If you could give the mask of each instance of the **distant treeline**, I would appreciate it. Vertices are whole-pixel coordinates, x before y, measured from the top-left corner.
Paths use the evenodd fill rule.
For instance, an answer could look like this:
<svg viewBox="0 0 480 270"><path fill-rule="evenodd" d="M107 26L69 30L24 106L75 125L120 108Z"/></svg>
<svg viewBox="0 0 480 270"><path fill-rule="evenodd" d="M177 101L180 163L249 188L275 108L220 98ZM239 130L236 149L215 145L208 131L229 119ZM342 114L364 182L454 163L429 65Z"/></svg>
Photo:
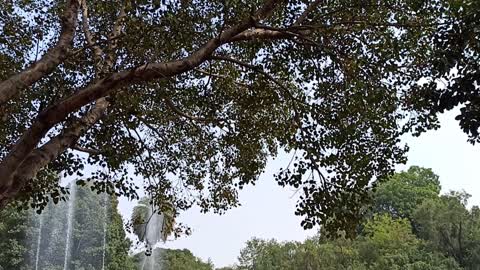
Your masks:
<svg viewBox="0 0 480 270"><path fill-rule="evenodd" d="M319 234L318 236L303 242L280 242L273 240L251 239L240 253L238 265L221 269L223 270L332 270L337 269L366 270L388 270L392 269L411 270L443 270L462 269L475 270L480 269L480 209L476 206L469 209L466 206L469 195L464 192L451 192L445 195L440 195L441 187L437 176L431 170L418 167L412 167L407 171L395 174L390 180L379 185L374 194L373 203L366 213L364 220L358 227L358 236L354 239L346 239L340 235L334 238Z"/></svg>

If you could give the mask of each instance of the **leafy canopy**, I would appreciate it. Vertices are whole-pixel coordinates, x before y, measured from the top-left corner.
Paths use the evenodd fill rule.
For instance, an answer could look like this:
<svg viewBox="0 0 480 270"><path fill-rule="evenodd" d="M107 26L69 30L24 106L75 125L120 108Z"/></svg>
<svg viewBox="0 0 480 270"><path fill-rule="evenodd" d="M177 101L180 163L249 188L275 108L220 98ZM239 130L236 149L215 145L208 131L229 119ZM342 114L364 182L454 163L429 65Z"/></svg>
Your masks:
<svg viewBox="0 0 480 270"><path fill-rule="evenodd" d="M138 178L144 179L143 186L159 212L173 211L173 216L197 203L203 211L221 212L238 205L238 189L254 182L263 171L268 158L276 156L281 148L293 154L292 164L278 172L275 177L280 185L297 187L301 193L296 214L304 216L303 227L310 228L321 223L327 229L345 228L351 234L369 196L372 181L386 179L393 171L394 165L405 161L405 148L399 144L401 134L411 131L418 132L435 126L435 114L417 86L418 79L441 74L437 65L425 64L442 57L444 43L431 43L437 35L449 36L449 25L476 25L475 15L463 13L479 10L470 2L448 0L326 1L264 1L128 0L89 1L15 0L0 2L0 195L0 206L15 198L40 209L46 205L49 197L61 197L66 191L59 186L58 176L82 176L100 191L137 199ZM464 40L476 40L475 32Z"/></svg>

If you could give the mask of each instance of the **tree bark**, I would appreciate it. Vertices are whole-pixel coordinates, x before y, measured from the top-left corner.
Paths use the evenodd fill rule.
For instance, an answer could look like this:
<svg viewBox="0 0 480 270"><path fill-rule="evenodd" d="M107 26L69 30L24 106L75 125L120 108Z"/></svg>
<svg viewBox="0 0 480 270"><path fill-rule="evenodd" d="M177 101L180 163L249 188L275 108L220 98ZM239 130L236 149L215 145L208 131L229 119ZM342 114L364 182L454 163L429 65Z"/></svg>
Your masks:
<svg viewBox="0 0 480 270"><path fill-rule="evenodd" d="M19 73L12 76L4 81L0 82L0 106L2 106L8 101L21 91L21 89L28 87L53 71L54 71L57 66L65 60L72 45L73 40L77 23L77 17L79 4L78 0L69 0L62 17L62 28L59 39L56 45L52 48L39 60L34 63L28 68Z"/></svg>
<svg viewBox="0 0 480 270"><path fill-rule="evenodd" d="M74 145L79 137L102 117L109 103L102 97L87 114L73 124L62 133L53 138L47 143L32 152L18 167L11 181L5 185L2 185L2 190L0 190L0 207L4 205L13 198L28 181L36 176L37 173L55 159L68 148Z"/></svg>
<svg viewBox="0 0 480 270"><path fill-rule="evenodd" d="M98 109L105 110L108 103L104 98L119 88L136 83L140 83L157 79L162 79L174 76L192 70L205 62L214 51L222 45L229 42L232 38L254 26L256 22L268 16L280 1L276 0L267 0L261 8L250 17L245 19L239 24L225 30L217 37L210 40L199 49L186 58L170 62L146 64L130 70L111 74L90 84L85 88L47 108L41 112L31 126L15 144L11 151L0 163L0 207L14 197L28 180L32 178L45 166L55 159L92 125L102 116L96 109L90 111L81 122L66 129L64 133L52 139L40 148L35 149L39 143L49 130L62 121L71 113L97 100ZM75 5L75 11L78 7L78 1L71 0L70 5Z"/></svg>

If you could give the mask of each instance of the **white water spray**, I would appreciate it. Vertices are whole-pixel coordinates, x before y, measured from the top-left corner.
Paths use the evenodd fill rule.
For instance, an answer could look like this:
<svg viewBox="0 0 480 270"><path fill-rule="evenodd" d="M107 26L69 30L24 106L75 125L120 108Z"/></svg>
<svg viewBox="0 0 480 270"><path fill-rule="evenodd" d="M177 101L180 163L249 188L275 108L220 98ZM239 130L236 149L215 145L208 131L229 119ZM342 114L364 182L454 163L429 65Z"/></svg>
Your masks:
<svg viewBox="0 0 480 270"><path fill-rule="evenodd" d="M152 208L148 208L150 209L149 214L151 218L147 225L146 232L146 236L147 242L151 245L152 253L149 258L150 262L150 270L154 270L155 264L155 255L154 253L155 249L155 245L157 241L156 237L156 233L159 228L157 226L156 228L157 218L158 215L154 212Z"/></svg>
<svg viewBox="0 0 480 270"><path fill-rule="evenodd" d="M39 229L38 233L36 249L35 262L35 270L38 270L39 258L41 242L42 231L43 223L43 215L40 215L39 220Z"/></svg>
<svg viewBox="0 0 480 270"><path fill-rule="evenodd" d="M155 266L155 262L156 262L155 260L154 247L152 247L151 263L151 265L150 270L154 270Z"/></svg>
<svg viewBox="0 0 480 270"><path fill-rule="evenodd" d="M147 257L148 256L144 255L143 264L142 262L141 270L144 270L147 259Z"/></svg>
<svg viewBox="0 0 480 270"><path fill-rule="evenodd" d="M153 205L149 203L146 199L142 199L142 200L136 207L140 208L144 208L144 210L137 209L142 216L143 223L138 231L138 235L141 241L144 241L145 243L146 250L142 261L139 265L139 269L144 270L158 270L162 269L160 262L157 262L157 257L161 251L161 249L156 249L156 248L160 242L165 242L167 237L165 229L166 224L165 223L166 219L164 214L155 210Z"/></svg>
<svg viewBox="0 0 480 270"><path fill-rule="evenodd" d="M76 187L75 183L72 183L70 189L70 195L68 204L67 221L66 243L65 245L64 264L63 270L68 270L68 265L70 257L71 233L72 235L72 226L74 215L75 199L76 191Z"/></svg>
<svg viewBox="0 0 480 270"><path fill-rule="evenodd" d="M104 211L103 236L103 245L102 264L102 270L105 270L105 263L106 245L106 234L107 230L108 206L108 194L106 193L104 193Z"/></svg>

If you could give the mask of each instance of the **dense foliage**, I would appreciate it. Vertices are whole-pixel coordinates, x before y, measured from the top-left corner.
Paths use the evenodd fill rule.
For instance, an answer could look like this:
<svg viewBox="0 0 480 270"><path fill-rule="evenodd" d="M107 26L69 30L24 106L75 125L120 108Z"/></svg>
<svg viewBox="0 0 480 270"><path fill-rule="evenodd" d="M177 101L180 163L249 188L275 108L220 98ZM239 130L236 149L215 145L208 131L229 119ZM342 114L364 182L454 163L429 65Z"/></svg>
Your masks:
<svg viewBox="0 0 480 270"><path fill-rule="evenodd" d="M24 270L34 269L38 250L38 269L49 270L63 269L65 254L68 206L68 202L61 202L57 205L49 205L41 216L30 210L23 210L10 206L4 209L0 213L0 269L9 270L13 269ZM136 269L131 258L128 254L131 243L126 237L122 219L117 209L118 202L115 198L95 195L89 188L80 188L76 191L75 198L74 214L72 229L70 263L69 268L89 270L102 269L103 257L104 218L107 218L105 240L106 245L105 254L105 270L131 270Z"/></svg>
<svg viewBox="0 0 480 270"><path fill-rule="evenodd" d="M27 251L27 248L25 244L25 234L28 227L28 216L25 212L18 211L11 206L10 206L0 211L0 269L21 269L20 266L24 263L25 255Z"/></svg>
<svg viewBox="0 0 480 270"><path fill-rule="evenodd" d="M154 259L146 257L144 253L135 254L134 259L138 265L145 269L151 269L174 270L214 270L214 265L210 262L205 262L194 256L188 249L178 250L157 248L153 250L151 255Z"/></svg>
<svg viewBox="0 0 480 270"><path fill-rule="evenodd" d="M413 166L409 170L396 174L388 181L379 186L374 196L375 200L371 213L366 218L361 227L359 236L353 240L341 237L334 239L328 238L323 235L301 242L279 242L272 240L253 239L247 242L246 246L240 253L238 266L223 269L250 270L340 269L363 270L403 269L434 270L458 270L462 269L475 270L480 269L480 217L478 207L466 208L467 194L454 192L441 196L438 178L431 170ZM417 226L415 231L411 225Z"/></svg>
<svg viewBox="0 0 480 270"><path fill-rule="evenodd" d="M405 161L406 148L400 145L400 136L406 132L418 132L436 126L436 113L461 103L465 105L460 118L462 127L474 138L480 125L475 112L478 101L478 1L438 0L334 1L280 0L238 0L186 1L120 0L97 1L75 0L15 0L0 2L0 207L15 198L36 207L45 207L47 196L62 196L57 174L84 176L100 191L137 198L134 175L144 179L143 186L160 212L171 211L173 216L197 203L203 211L223 211L238 205L238 189L255 181L264 169L268 157L276 156L280 149L295 153L291 165L275 174L279 185L297 187L301 195L296 214L304 216L303 226L308 229L318 224L333 231L342 226L352 235L369 199L372 181L386 179L393 171L394 165ZM437 91L434 80L443 76L456 66L460 76L447 85L448 91ZM422 88L416 84L421 78L432 81Z"/></svg>
<svg viewBox="0 0 480 270"><path fill-rule="evenodd" d="M456 117L463 131L469 135L469 141L473 143L480 141L480 135L479 131L480 125L480 53L480 1L471 0L464 1L449 1L451 16L442 16L443 23L438 28L432 40L433 49L431 55L431 61L425 62L425 76L430 80L414 92L417 100L413 102L420 106L421 110L426 109L432 117L439 112L443 112L460 105L460 114Z"/></svg>

